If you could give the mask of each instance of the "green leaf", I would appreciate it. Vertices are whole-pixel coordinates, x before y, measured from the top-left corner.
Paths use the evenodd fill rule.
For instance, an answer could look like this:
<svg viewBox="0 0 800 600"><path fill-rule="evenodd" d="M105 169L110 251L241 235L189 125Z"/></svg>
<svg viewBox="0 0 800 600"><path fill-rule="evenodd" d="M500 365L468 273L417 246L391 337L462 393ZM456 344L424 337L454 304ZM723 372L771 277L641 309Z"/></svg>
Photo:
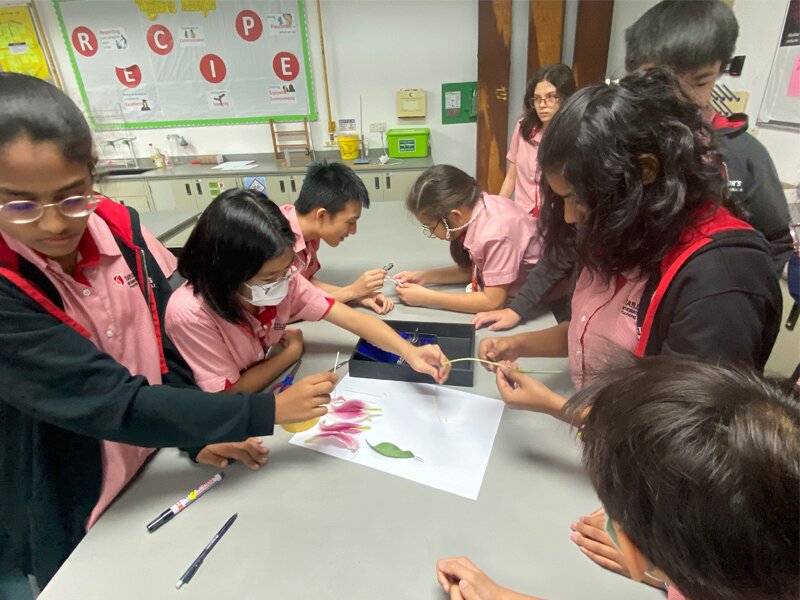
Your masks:
<svg viewBox="0 0 800 600"><path fill-rule="evenodd" d="M402 459L417 458L413 452L407 450L403 450L394 444L389 442L383 442L376 445L372 445L367 440L367 443L372 450L386 457L391 458Z"/></svg>

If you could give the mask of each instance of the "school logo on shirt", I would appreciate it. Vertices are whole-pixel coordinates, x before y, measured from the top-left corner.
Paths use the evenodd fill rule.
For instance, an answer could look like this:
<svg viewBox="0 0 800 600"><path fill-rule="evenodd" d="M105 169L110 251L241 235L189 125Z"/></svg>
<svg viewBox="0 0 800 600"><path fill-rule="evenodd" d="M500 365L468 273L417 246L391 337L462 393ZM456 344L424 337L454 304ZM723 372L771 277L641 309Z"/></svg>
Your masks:
<svg viewBox="0 0 800 600"><path fill-rule="evenodd" d="M113 277L113 280L116 285L123 287L126 285L131 288L138 286L138 282L135 277L132 273L124 274L118 274Z"/></svg>
<svg viewBox="0 0 800 600"><path fill-rule="evenodd" d="M631 318L635 320L638 318L639 303L634 301L629 298L626 300L624 305L621 310L621 314L627 317Z"/></svg>

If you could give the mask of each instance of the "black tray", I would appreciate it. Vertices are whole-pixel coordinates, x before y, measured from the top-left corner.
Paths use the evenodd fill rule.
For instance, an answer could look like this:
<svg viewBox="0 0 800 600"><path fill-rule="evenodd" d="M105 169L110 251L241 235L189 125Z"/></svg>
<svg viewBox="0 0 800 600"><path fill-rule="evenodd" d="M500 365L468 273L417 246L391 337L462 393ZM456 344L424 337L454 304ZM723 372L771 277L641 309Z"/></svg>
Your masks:
<svg viewBox="0 0 800 600"><path fill-rule="evenodd" d="M474 356L475 346L475 331L473 325L465 324L407 321L386 320L384 322L397 331L410 332L417 330L421 334L432 334L438 336L438 343L445 355L450 359ZM394 364L374 361L357 356L352 352L349 363L349 374L354 377L413 382L430 383L434 382L431 376L416 372L406 364ZM474 380L474 361L465 361L452 365L451 373L446 385L472 387Z"/></svg>

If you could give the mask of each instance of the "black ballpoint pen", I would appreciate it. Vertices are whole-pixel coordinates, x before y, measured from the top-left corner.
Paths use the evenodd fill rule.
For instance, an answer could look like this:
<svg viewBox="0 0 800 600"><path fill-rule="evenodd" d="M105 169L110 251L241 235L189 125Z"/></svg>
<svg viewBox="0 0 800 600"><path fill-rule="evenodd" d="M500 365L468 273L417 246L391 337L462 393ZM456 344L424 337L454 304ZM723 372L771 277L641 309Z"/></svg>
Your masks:
<svg viewBox="0 0 800 600"><path fill-rule="evenodd" d="M184 584L188 584L203 562L206 557L238 517L238 513L234 513L226 522L219 531L185 572L179 579L176 585L176 589L180 589Z"/></svg>

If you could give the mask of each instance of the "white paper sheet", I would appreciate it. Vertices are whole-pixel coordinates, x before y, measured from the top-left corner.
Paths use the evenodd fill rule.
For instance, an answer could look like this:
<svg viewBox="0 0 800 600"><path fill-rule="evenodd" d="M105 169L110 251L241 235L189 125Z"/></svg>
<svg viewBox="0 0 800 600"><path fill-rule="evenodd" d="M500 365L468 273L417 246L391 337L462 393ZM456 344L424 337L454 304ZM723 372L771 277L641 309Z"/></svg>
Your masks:
<svg viewBox="0 0 800 600"><path fill-rule="evenodd" d="M503 401L454 390L437 385L354 378L348 375L341 380L333 394L334 398L340 394L348 399L363 399L382 409L380 416L365 424L372 428L357 436L361 447L354 453L330 441L304 442L319 432L319 424L307 431L295 434L290 443L375 469L470 499L477 499L504 407ZM404 450L409 450L424 460L386 458L370 449L366 441L373 445L389 441Z"/></svg>
<svg viewBox="0 0 800 600"><path fill-rule="evenodd" d="M246 170L253 169L259 165L253 161L227 161L211 168L214 170Z"/></svg>

